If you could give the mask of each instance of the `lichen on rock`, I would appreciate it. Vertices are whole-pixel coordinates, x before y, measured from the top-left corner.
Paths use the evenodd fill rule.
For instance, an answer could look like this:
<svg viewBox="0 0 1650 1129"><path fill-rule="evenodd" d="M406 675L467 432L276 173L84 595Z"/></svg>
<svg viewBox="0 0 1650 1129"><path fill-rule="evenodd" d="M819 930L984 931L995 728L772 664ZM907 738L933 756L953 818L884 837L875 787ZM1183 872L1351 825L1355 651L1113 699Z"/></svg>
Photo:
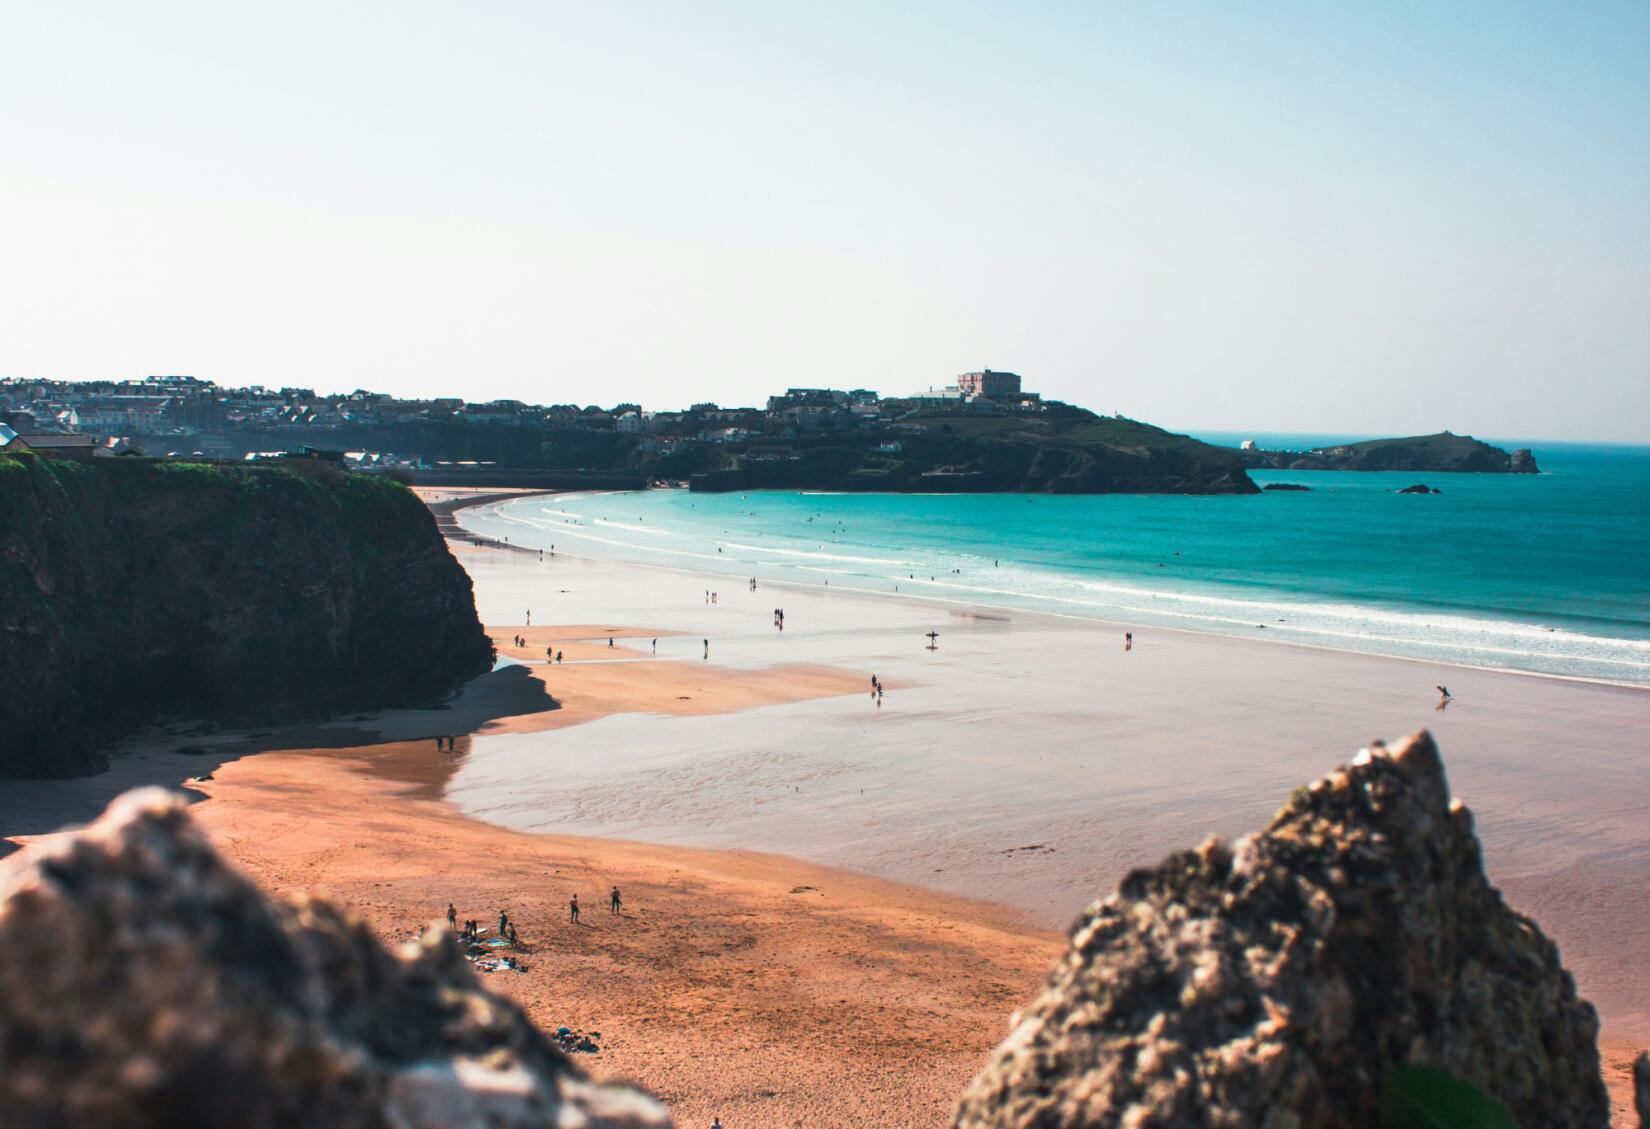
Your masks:
<svg viewBox="0 0 1650 1129"><path fill-rule="evenodd" d="M168 1127L431 1129L486 1126L502 1129L654 1129L670 1124L659 1106L639 1091L591 1083L510 1003L482 990L444 929L392 955L362 921L319 898L272 902L225 862L190 821L181 800L156 788L126 794L84 832L0 863L0 1126L49 1129Z"/></svg>
<svg viewBox="0 0 1650 1129"><path fill-rule="evenodd" d="M1397 1063L1441 1068L1503 1102L1522 1129L1596 1129L1609 1119L1596 1046L1598 1019L1536 924L1507 907L1485 876L1470 811L1450 799L1442 762L1430 736L1421 732L1394 749L1376 748L1297 793L1264 829L1229 846L1214 840L1129 875L1114 896L1090 908L1074 927L1069 951L960 1102L959 1128L1074 1129L1079 1126L1322 1129L1376 1125L1382 1082Z"/></svg>

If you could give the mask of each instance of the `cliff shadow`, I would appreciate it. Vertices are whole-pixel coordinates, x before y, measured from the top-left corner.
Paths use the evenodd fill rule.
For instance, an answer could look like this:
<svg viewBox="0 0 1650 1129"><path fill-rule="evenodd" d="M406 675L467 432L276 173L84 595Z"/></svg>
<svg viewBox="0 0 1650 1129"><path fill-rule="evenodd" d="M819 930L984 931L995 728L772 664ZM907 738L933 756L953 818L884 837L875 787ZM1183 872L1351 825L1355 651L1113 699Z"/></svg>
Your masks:
<svg viewBox="0 0 1650 1129"><path fill-rule="evenodd" d="M12 779L0 785L0 859L22 847L9 837L47 834L87 823L101 813L115 797L133 788L156 785L173 790L192 804L210 797L192 785L193 778L213 773L224 763L260 753L293 750L336 750L370 760L383 775L417 785L421 795L436 795L462 757L439 758L433 751L436 737L455 737L467 748L467 736L494 720L557 709L560 705L525 665L507 665L471 680L447 701L427 707L352 714L328 722L282 727L224 727L208 722L178 722L150 727L110 748L110 768L98 775L64 779ZM407 765L405 751L416 742L435 767Z"/></svg>

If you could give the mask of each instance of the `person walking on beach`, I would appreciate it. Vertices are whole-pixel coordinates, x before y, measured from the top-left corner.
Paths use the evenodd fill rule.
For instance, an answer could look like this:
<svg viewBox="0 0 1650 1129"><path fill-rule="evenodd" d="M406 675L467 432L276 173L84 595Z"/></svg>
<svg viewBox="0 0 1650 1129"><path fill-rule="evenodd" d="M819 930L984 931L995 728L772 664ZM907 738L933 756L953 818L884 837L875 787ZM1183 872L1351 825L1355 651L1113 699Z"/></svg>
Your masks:
<svg viewBox="0 0 1650 1129"><path fill-rule="evenodd" d="M657 640L655 637L652 641L652 653L656 654L657 650Z"/></svg>
<svg viewBox="0 0 1650 1129"><path fill-rule="evenodd" d="M555 661L558 665L562 662L563 654L562 652L558 650L555 657Z"/></svg>
<svg viewBox="0 0 1650 1129"><path fill-rule="evenodd" d="M499 919L497 929L500 938L506 936L510 923L506 912L501 909L499 913Z"/></svg>
<svg viewBox="0 0 1650 1129"><path fill-rule="evenodd" d="M614 638L610 635L609 642L609 647L612 648L614 647Z"/></svg>
<svg viewBox="0 0 1650 1129"><path fill-rule="evenodd" d="M708 638L703 640L703 658L708 660Z"/></svg>
<svg viewBox="0 0 1650 1129"><path fill-rule="evenodd" d="M1125 651L1132 651L1132 632L1125 632Z"/></svg>
<svg viewBox="0 0 1650 1129"><path fill-rule="evenodd" d="M570 920L574 925L579 923L580 909L576 892L571 898L569 904L570 916Z"/></svg>
<svg viewBox="0 0 1650 1129"><path fill-rule="evenodd" d="M1440 693L1439 706L1442 709L1446 704L1452 700L1452 696L1448 688L1442 685L1438 685L1434 687Z"/></svg>
<svg viewBox="0 0 1650 1129"><path fill-rule="evenodd" d="M526 611L525 622L526 626L531 627L531 613L530 609Z"/></svg>
<svg viewBox="0 0 1650 1129"><path fill-rule="evenodd" d="M450 902L446 912L446 918L450 929L456 930L457 926L456 911L455 906Z"/></svg>
<svg viewBox="0 0 1650 1129"><path fill-rule="evenodd" d="M620 892L616 885L611 889L610 896L610 912L615 915L620 914L622 903Z"/></svg>

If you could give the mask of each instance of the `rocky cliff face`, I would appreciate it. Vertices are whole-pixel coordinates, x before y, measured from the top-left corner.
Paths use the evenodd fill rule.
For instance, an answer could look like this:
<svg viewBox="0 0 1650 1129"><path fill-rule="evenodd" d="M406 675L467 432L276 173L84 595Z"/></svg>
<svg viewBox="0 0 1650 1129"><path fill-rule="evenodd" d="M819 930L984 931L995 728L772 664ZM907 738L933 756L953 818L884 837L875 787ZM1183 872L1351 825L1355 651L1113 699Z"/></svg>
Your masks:
<svg viewBox="0 0 1650 1129"><path fill-rule="evenodd" d="M1070 950L961 1102L956 1124L964 1129L1075 1129L1080 1126L1317 1129L1376 1126L1382 1085L1397 1063L1441 1068L1503 1102L1522 1129L1596 1129L1609 1119L1596 1048L1597 1018L1535 923L1508 908L1485 877L1469 811L1450 800L1441 761L1431 740L1423 733L1396 750L1378 749L1297 793L1265 829L1228 847L1213 841L1128 876L1116 895L1090 909L1074 928Z"/></svg>
<svg viewBox="0 0 1650 1129"><path fill-rule="evenodd" d="M0 1125L31 1129L119 1129L328 1127L332 1129L569 1129L659 1129L669 1122L656 1104L635 1090L591 1084L508 1002L482 990L444 929L395 956L383 950L363 923L320 899L274 904L222 861L188 819L182 801L154 788L123 796L97 823L53 850L0 863Z"/></svg>
<svg viewBox="0 0 1650 1129"><path fill-rule="evenodd" d="M0 776L71 776L102 768L101 746L124 731L165 715L257 721L297 719L346 710L423 703L489 668L492 651L474 611L469 579L448 552L428 512L405 488L391 481L342 473L334 467L222 467L138 459L101 460L86 464L48 458L0 456Z"/></svg>

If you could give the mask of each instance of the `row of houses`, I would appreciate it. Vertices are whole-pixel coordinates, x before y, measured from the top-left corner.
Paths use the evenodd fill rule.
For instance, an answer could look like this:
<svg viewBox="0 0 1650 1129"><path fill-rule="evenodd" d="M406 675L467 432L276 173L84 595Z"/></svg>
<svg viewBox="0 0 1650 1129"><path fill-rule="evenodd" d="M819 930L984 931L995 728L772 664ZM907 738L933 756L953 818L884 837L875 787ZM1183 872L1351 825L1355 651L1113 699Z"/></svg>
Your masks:
<svg viewBox="0 0 1650 1129"><path fill-rule="evenodd" d="M36 437L38 446L83 453L115 448L96 436L137 436L159 451L174 445L222 457L256 456L264 442L247 434L292 431L294 443L310 442L315 431L341 430L357 425L464 424L476 427L608 431L637 438L641 451L661 451L692 444L745 446L757 441L794 439L808 432L856 432L897 446L900 419L946 412L1001 412L1042 410L1040 396L1024 391L1020 375L987 368L959 375L952 384L912 395L884 398L876 390L791 387L757 407L727 407L700 401L681 411L652 411L632 403L612 407L532 404L510 399L469 402L457 397L410 399L365 390L322 396L307 388L251 386L227 389L193 376L150 376L139 380L70 382L0 378L0 418L16 441ZM415 464L417 458L361 451L351 461L366 467ZM399 447L441 449L443 442L426 443L422 430L403 430L386 441ZM82 437L76 441L38 438L49 435Z"/></svg>
<svg viewBox="0 0 1650 1129"><path fill-rule="evenodd" d="M82 461L130 453L132 449L126 440L115 438L101 438L90 435L59 432L31 433L18 432L6 424L0 422L0 454L14 454L26 452L68 458Z"/></svg>

